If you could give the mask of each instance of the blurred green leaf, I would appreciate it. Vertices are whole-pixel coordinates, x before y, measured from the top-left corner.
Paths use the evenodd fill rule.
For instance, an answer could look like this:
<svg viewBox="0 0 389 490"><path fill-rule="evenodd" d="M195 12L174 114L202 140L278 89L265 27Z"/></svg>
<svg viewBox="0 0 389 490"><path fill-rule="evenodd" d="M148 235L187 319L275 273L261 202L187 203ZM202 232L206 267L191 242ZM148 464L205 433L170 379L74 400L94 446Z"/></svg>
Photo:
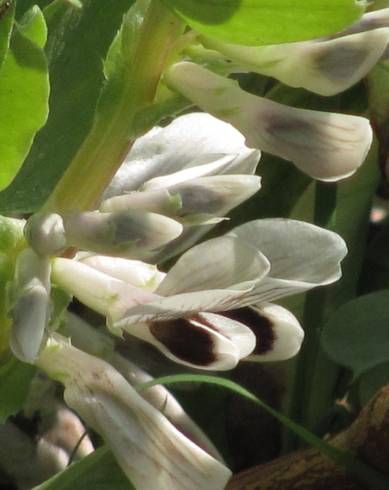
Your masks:
<svg viewBox="0 0 389 490"><path fill-rule="evenodd" d="M0 4L0 70L3 63L9 47L9 43L11 34L14 17L15 4L13 2L9 7L4 0Z"/></svg>
<svg viewBox="0 0 389 490"><path fill-rule="evenodd" d="M21 410L28 394L30 383L36 371L35 367L31 365L23 363L13 357L4 365L0 369L0 423L2 423L10 416L15 414Z"/></svg>
<svg viewBox="0 0 389 490"><path fill-rule="evenodd" d="M201 33L227 42L248 45L256 45L282 43L315 38L336 32L358 19L363 13L362 3L350 0L286 0L165 0L192 28Z"/></svg>
<svg viewBox="0 0 389 490"><path fill-rule="evenodd" d="M10 43L10 47L0 72L0 189L7 187L13 179L23 162L29 151L36 132L41 128L47 119L48 111L49 83L47 61L42 48L46 38L46 28L43 16L38 7L34 7L14 29Z"/></svg>
<svg viewBox="0 0 389 490"><path fill-rule="evenodd" d="M389 383L389 362L381 364L366 372L361 376L359 384L359 395L362 406L366 405L379 389Z"/></svg>
<svg viewBox="0 0 389 490"><path fill-rule="evenodd" d="M49 61L51 85L50 106L50 114L47 123L37 136L26 162L10 187L0 194L0 211L5 212L30 212L40 208L74 156L92 126L96 104L104 81L103 70L103 61L110 45L120 26L123 15L135 0L83 0L83 9L78 9L65 0L55 0L44 11L48 26L48 37L46 52Z"/></svg>
<svg viewBox="0 0 389 490"><path fill-rule="evenodd" d="M135 490L134 488L118 466L113 456L106 447L99 449L90 455L78 462L73 464L65 470L42 484L32 490L72 490L76 489L83 490Z"/></svg>
<svg viewBox="0 0 389 490"><path fill-rule="evenodd" d="M389 290L383 290L356 298L341 306L328 320L324 327L322 337L322 346L329 357L339 364L351 368L356 378L366 371L384 362L389 361Z"/></svg>
<svg viewBox="0 0 389 490"><path fill-rule="evenodd" d="M19 251L26 246L23 233L23 221L4 217L0 215L0 305L0 366L4 356L8 360L9 344L8 339L10 324L10 320L7 314L7 283L13 278L16 258Z"/></svg>

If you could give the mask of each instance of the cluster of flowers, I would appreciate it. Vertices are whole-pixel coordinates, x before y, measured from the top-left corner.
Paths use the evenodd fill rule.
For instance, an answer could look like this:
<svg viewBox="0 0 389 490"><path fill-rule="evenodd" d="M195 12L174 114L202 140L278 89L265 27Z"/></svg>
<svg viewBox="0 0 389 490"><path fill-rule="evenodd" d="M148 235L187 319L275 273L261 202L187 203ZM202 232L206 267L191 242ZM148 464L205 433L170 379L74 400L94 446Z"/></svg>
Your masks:
<svg viewBox="0 0 389 490"><path fill-rule="evenodd" d="M261 155L258 148L290 160L313 178L330 181L352 175L363 161L373 139L368 120L357 116L323 113L291 108L245 93L232 81L190 61L183 61L168 68L164 82L219 119L204 113L193 113L178 118L165 128L155 128L136 142L96 211L62 214L36 214L27 221L24 232L29 246L19 255L11 291L11 347L17 358L37 365L65 384L65 401L106 440L122 468L138 489L223 489L231 475L214 446L162 386L138 394L134 386L149 377L116 351L111 339L68 312L63 317L65 326L54 320L50 289L52 283L105 317L109 331L119 338L125 332L153 345L168 358L183 365L199 369L222 370L232 369L240 360L271 361L288 359L298 353L304 333L297 319L283 307L272 303L276 299L336 281L341 276L340 263L346 254L346 245L338 235L310 224L286 219L265 219L244 223L225 235L194 245L214 224L224 219L228 212L260 190L261 180L254 174ZM242 67L279 78L293 86L301 86L325 95L336 93L358 81L385 52L389 36L387 10L367 15L350 30L332 38L294 44L253 48L228 45L202 38L202 55L225 57ZM160 271L155 264L182 254L166 274ZM68 249L77 251L73 258L62 257Z"/></svg>

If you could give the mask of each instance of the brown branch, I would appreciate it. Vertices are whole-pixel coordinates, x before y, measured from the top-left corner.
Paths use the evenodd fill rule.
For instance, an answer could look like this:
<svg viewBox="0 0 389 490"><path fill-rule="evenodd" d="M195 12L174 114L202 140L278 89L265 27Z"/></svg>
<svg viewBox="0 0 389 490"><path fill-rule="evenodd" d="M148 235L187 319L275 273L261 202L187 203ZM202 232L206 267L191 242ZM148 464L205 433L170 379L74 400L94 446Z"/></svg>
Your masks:
<svg viewBox="0 0 389 490"><path fill-rule="evenodd" d="M287 455L267 464L260 465L235 475L226 490L365 490L366 486L358 481L353 476L346 474L345 470L315 449L309 449ZM345 431L332 438L327 442L340 449L347 450L382 473L389 475L388 457L389 453L389 385L381 389L377 394L363 410L353 424Z"/></svg>

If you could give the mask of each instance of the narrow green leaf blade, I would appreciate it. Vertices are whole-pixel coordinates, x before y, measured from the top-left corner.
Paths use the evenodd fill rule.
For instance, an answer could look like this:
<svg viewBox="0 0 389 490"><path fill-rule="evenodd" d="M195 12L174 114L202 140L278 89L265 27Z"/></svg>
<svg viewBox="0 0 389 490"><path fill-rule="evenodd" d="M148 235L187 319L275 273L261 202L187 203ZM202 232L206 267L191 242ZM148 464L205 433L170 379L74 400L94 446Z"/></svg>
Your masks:
<svg viewBox="0 0 389 490"><path fill-rule="evenodd" d="M117 464L113 456L107 448L103 447L82 460L72 465L62 472L40 485L32 490L72 490L76 489L89 490L135 490Z"/></svg>
<svg viewBox="0 0 389 490"><path fill-rule="evenodd" d="M338 464L344 466L347 470L356 475L367 484L368 488L372 490L384 490L388 488L389 482L388 478L371 468L361 461L356 459L351 453L340 450L332 446L286 416L272 408L245 388L230 380L219 377L206 375L188 374L178 374L156 378L149 382L137 386L139 392L159 384L170 385L180 383L204 383L222 387L235 393L253 402L277 419L285 426L292 431L308 444L316 448L323 454L334 460Z"/></svg>
<svg viewBox="0 0 389 490"><path fill-rule="evenodd" d="M49 85L48 68L46 58L42 48L46 37L46 27L40 9L36 7L27 14L27 23L22 22L19 27L15 27L10 43L10 47L0 72L0 189L7 187L13 179L21 166L29 151L36 133L44 124L47 118L48 112Z"/></svg>
<svg viewBox="0 0 389 490"><path fill-rule="evenodd" d="M193 29L205 35L227 42L245 45L256 45L271 44L311 39L339 31L359 18L363 11L362 3L355 0L292 0L165 0Z"/></svg>

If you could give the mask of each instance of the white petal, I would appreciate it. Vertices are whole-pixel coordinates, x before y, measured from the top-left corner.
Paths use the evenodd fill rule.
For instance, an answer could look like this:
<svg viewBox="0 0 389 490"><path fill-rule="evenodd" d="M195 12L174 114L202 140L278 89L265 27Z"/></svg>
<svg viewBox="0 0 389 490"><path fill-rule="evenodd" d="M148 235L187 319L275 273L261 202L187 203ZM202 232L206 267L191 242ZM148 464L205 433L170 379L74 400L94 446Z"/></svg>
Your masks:
<svg viewBox="0 0 389 490"><path fill-rule="evenodd" d="M76 349L65 342L57 340L53 347L44 352L39 361L39 366L50 373L61 372L65 385L65 399L69 406L79 413L90 426L102 435L117 459L121 468L138 490L149 490L153 488L160 490L182 489L191 490L212 490L224 488L231 474L228 469L194 444L177 430L163 415L143 399L119 373L107 363Z"/></svg>
<svg viewBox="0 0 389 490"><path fill-rule="evenodd" d="M244 137L233 127L207 114L201 113L191 113L177 118L165 128L155 128L136 141L128 156L104 194L105 199L112 196L139 189L147 181L156 177L165 176L195 166L206 164L210 164L223 155L233 155L234 157L229 165L225 166L222 173L254 173L260 157L260 152L247 148L244 144Z"/></svg>
<svg viewBox="0 0 389 490"><path fill-rule="evenodd" d="M51 269L49 259L40 257L31 249L27 248L20 253L17 259L14 280L10 289L11 296L10 300L11 304L10 313L12 320L12 325L10 339L11 348L15 356L24 362L33 363L37 357L44 343L46 329L48 325L50 316L50 275Z"/></svg>
<svg viewBox="0 0 389 490"><path fill-rule="evenodd" d="M385 51L389 41L389 29L381 28L335 38L260 47L251 47L225 44L212 40L206 41L205 45L217 50L242 66L244 68L265 75L271 76L292 87L301 87L325 96L334 95L347 89L363 78L379 60Z"/></svg>
<svg viewBox="0 0 389 490"><path fill-rule="evenodd" d="M108 275L142 289L146 289L150 291L154 291L167 274L159 271L155 265L148 264L144 262L136 260L125 259L118 257L114 257L98 255L88 255L78 260L81 262Z"/></svg>
<svg viewBox="0 0 389 490"><path fill-rule="evenodd" d="M170 270L156 291L163 296L179 293L215 289L231 288L233 285L247 281L256 281L267 274L269 270L269 262L256 248L232 237L222 237L209 240L188 250L176 263Z"/></svg>
<svg viewBox="0 0 389 490"><path fill-rule="evenodd" d="M234 229L230 234L258 249L267 257L271 265L271 269L267 277L257 285L256 290L264 292L278 282L278 286L293 289L305 290L316 286L329 284L339 279L341 275L340 263L347 253L347 248L343 239L335 233L305 222L286 219L266 219L249 222ZM271 299L261 297L260 301L267 301ZM278 296L272 296L272 299L286 295L282 294Z"/></svg>
<svg viewBox="0 0 389 490"><path fill-rule="evenodd" d="M24 362L29 363L33 363L37 357L42 346L44 339L45 330L48 324L49 318L50 296L48 292L39 280L32 280L29 284L25 286L11 312L12 322L12 327L10 341L10 346L15 356Z"/></svg>
<svg viewBox="0 0 389 490"><path fill-rule="evenodd" d="M112 213L89 212L70 214L63 217L66 236L68 244L82 249L110 255L118 255L131 258L137 258L147 255L147 251L155 249L178 237L182 231L182 225L174 220L158 214L137 210Z"/></svg>
<svg viewBox="0 0 389 490"><path fill-rule="evenodd" d="M168 175L154 178L146 182L142 188L142 190L154 190L158 189L169 188L197 178L215 175L224 173L231 165L237 156L234 154L232 155L213 155L214 161L184 169Z"/></svg>
<svg viewBox="0 0 389 490"><path fill-rule="evenodd" d="M232 124L245 135L248 146L261 149L293 162L298 168L314 178L326 181L335 181L352 175L365 159L372 142L372 131L367 119L355 116L306 110L288 107L266 99L252 95L240 89L237 83L209 71L193 63L183 62L173 65L168 71L165 78L168 84L203 109Z"/></svg>
<svg viewBox="0 0 389 490"><path fill-rule="evenodd" d="M256 337L249 327L239 321L227 317L227 316L211 313L201 312L198 316L201 321L205 321L208 326L227 338L235 345L239 348L239 358L241 359L250 355L255 348L256 342Z"/></svg>
<svg viewBox="0 0 389 490"><path fill-rule="evenodd" d="M132 328L134 324L155 321L163 321L191 316L204 311L217 312L240 307L247 304L246 298L251 298L251 293L257 281L248 281L237 286L233 289L207 290L190 293L186 293L160 298L146 304L142 304L129 308L120 316L115 314L113 318L108 318L108 325L113 331Z"/></svg>
<svg viewBox="0 0 389 490"><path fill-rule="evenodd" d="M256 338L256 346L253 352L245 360L261 362L278 361L286 360L296 355L299 351L304 338L304 331L295 316L283 307L274 304L264 303L255 306L238 310L234 310L227 313L228 318L233 318L243 323L253 330Z"/></svg>
<svg viewBox="0 0 389 490"><path fill-rule="evenodd" d="M362 32L374 29L385 27L389 27L389 8L386 8L373 11L366 13L355 23L348 27L343 31L336 35L336 37L354 33Z"/></svg>
<svg viewBox="0 0 389 490"><path fill-rule="evenodd" d="M137 192L133 191L129 193L112 197L102 202L100 206L100 211L105 212L119 212L134 209L139 209L167 215L171 215L175 208L179 207L167 189L157 189L157 190Z"/></svg>
<svg viewBox="0 0 389 490"><path fill-rule="evenodd" d="M121 373L132 386L136 387L153 379L150 375L138 367L127 358L114 351L114 343L111 338L91 326L79 317L69 312L66 317L66 332L71 338L72 345L92 355L104 358L116 369ZM211 455L222 462L222 457L217 449L205 434L189 416L185 412L181 406L171 393L162 385L158 385L146 390L141 391L140 395L155 408L163 413L174 426L187 437Z"/></svg>
<svg viewBox="0 0 389 490"><path fill-rule="evenodd" d="M189 216L197 214L220 216L226 215L229 211L249 198L259 190L261 185L261 177L250 175L222 175L220 176L214 176L198 178L169 188L170 193L174 195L178 194L182 203L179 212L179 216Z"/></svg>
<svg viewBox="0 0 389 490"><path fill-rule="evenodd" d="M53 259L52 272L52 278L55 283L92 309L103 315L110 314L112 318L121 317L126 310L135 305L154 300L157 296L152 293L135 287L120 280L103 273L83 263L68 259L61 258Z"/></svg>
<svg viewBox="0 0 389 490"><path fill-rule="evenodd" d="M207 322L203 322L201 317L194 317L186 319L181 318L165 321L154 322L147 324L137 324L129 326L125 329L128 333L152 344L156 347L168 358L177 363L194 368L206 370L230 370L237 366L240 358L240 351L238 345L231 339L214 329L209 327Z"/></svg>

